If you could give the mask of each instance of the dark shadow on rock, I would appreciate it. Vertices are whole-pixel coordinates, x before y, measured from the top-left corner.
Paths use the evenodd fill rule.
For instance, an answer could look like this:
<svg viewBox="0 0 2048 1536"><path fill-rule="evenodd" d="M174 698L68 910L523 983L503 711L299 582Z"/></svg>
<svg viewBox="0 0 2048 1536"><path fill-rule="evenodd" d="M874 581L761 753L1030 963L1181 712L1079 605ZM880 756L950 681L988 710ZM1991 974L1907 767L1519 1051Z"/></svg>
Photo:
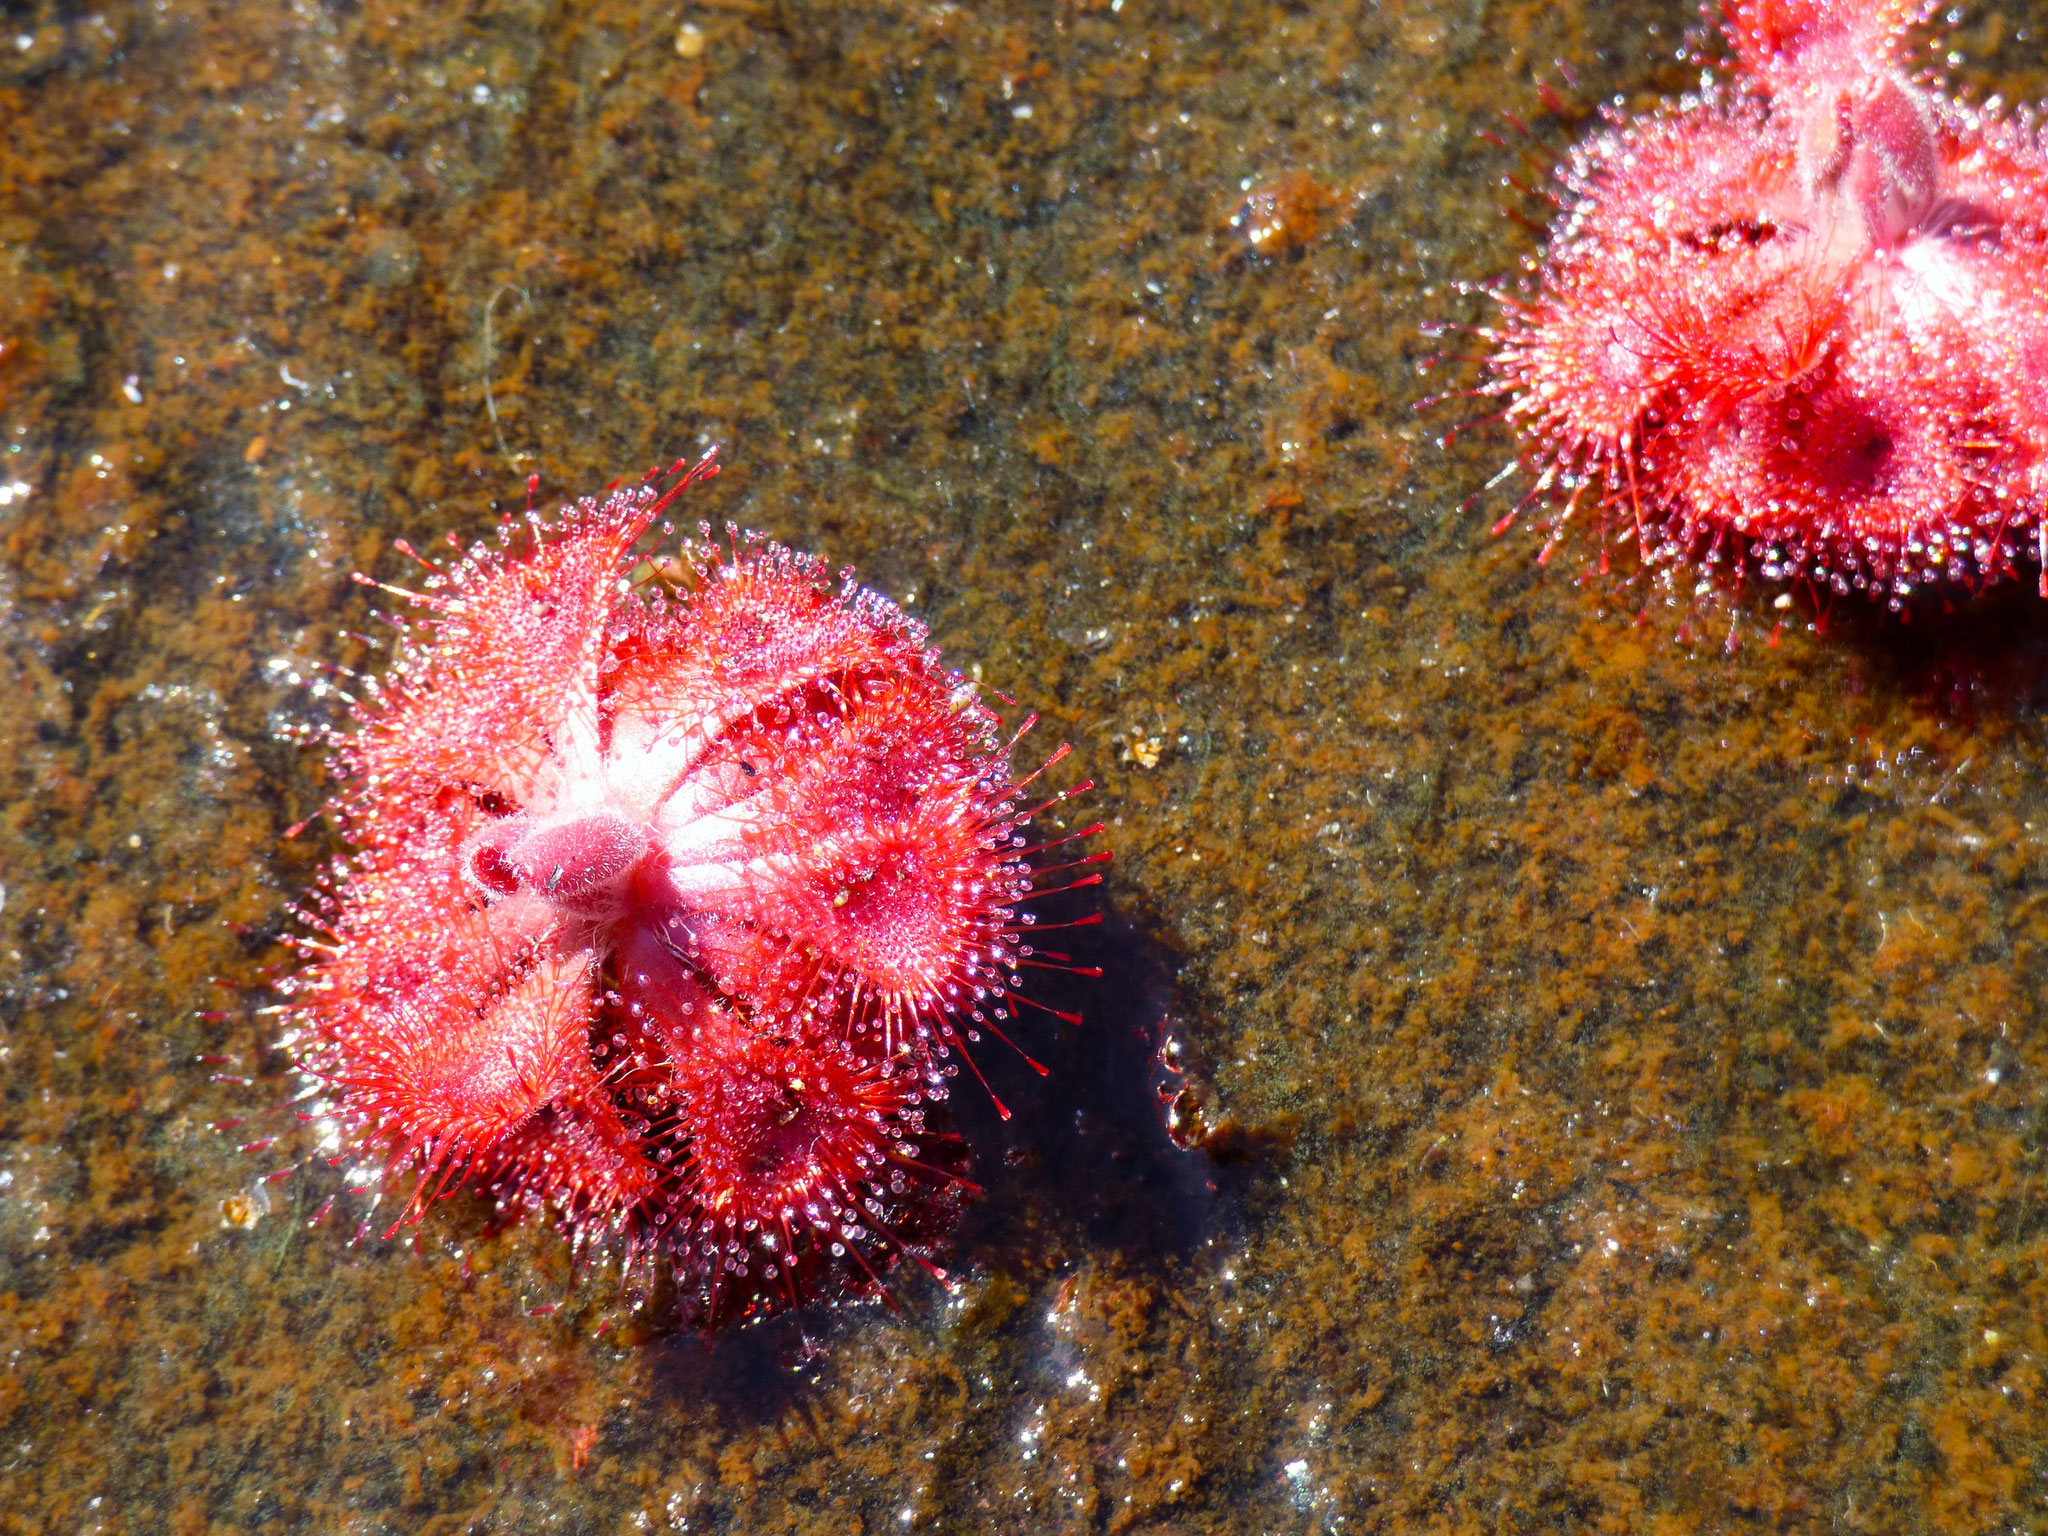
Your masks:
<svg viewBox="0 0 2048 1536"><path fill-rule="evenodd" d="M1930 712L1968 727L1982 720L2038 715L2048 710L2048 602L2040 597L2033 572L2027 572L1980 593L1928 591L1913 598L1899 615L1872 604L1839 600L1826 614L1823 632L1868 659L1870 685L1912 700Z"/></svg>
<svg viewBox="0 0 2048 1536"><path fill-rule="evenodd" d="M1035 1002L1084 1016L1081 1025L1066 1024L1033 1008L1019 1009L1017 1044L1049 1069L1041 1080L1014 1050L988 1039L974 1049L994 1093L1012 1110L1005 1121L963 1071L955 1096L956 1118L976 1151L988 1198L963 1221L958 1252L982 1268L1014 1268L1018 1257L1057 1264L1062 1253L1114 1251L1126 1262L1148 1267L1191 1252L1211 1233L1219 1216L1219 1194L1232 1175L1206 1153L1179 1148L1168 1134L1161 1087L1171 1088L1160 1060L1162 1032L1177 1014L1176 956L1112 912L1100 926L1047 936L1046 946L1071 954L1076 966L1100 966L1101 979L1058 975L1031 990Z"/></svg>
<svg viewBox="0 0 2048 1536"><path fill-rule="evenodd" d="M1038 947L1066 953L1076 967L1101 966L1102 978L1034 970L1029 995L1047 1008L1083 1014L1078 1026L1030 1006L1004 1025L1017 1050L988 1034L970 1048L989 1091L963 1062L951 1098L957 1128L970 1144L985 1198L968 1209L944 1262L960 1279L1052 1272L1088 1255L1113 1255L1120 1267L1154 1271L1192 1253L1231 1219L1233 1187L1257 1176L1262 1157L1212 1158L1205 1150L1184 1150L1168 1135L1162 1085L1175 1082L1160 1063L1161 1030L1176 1008L1175 957L1136 927L1108 912L1100 925L1045 933ZM808 1391L836 1343L876 1319L880 1303L836 1307L814 1306L713 1335L679 1331L658 1340L657 1392L750 1422L769 1422ZM907 1260L888 1277L904 1316L935 1321L944 1292ZM1018 1052L1027 1052L1048 1069L1042 1079Z"/></svg>

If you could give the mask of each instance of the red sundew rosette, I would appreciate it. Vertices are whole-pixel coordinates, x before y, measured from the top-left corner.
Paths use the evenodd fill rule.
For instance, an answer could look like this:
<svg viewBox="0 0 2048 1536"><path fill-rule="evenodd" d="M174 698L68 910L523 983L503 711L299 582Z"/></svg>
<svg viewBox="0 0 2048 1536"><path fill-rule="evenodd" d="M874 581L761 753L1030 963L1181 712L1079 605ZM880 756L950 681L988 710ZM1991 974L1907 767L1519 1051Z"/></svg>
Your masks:
<svg viewBox="0 0 2048 1536"><path fill-rule="evenodd" d="M1953 204L1950 216L1963 226L1995 227L1997 236L1960 246L1950 280L1964 324L1949 323L1934 339L1952 371L1980 381L1991 432L2020 448L2020 472L2000 481L1999 492L2013 504L2038 506L2048 499L2048 158L2031 128L1951 106L1944 114L1947 189Z"/></svg>
<svg viewBox="0 0 2048 1536"><path fill-rule="evenodd" d="M1846 75L1894 68L1900 61L1907 31L1934 8L1928 0L1727 0L1724 30L1748 78L1777 92L1802 89L1818 75Z"/></svg>
<svg viewBox="0 0 2048 1536"><path fill-rule="evenodd" d="M685 592L630 581L632 544L668 499L646 486L577 504L551 529L529 518L530 549L480 548L427 580L388 683L369 696L339 748L341 821L357 848L329 882L293 993L300 1064L327 1087L333 1135L345 1154L415 1179L399 1221L416 1219L432 1197L472 1184L493 1192L506 1213L549 1207L577 1242L621 1236L630 1259L673 1260L687 1308L708 1322L878 1289L888 1265L906 1252L927 1265L968 1193L966 1151L943 1123L953 1052L1009 1016L1032 878L1017 831L1026 819L995 719L895 606L777 545L698 546Z"/></svg>
<svg viewBox="0 0 2048 1536"><path fill-rule="evenodd" d="M1561 171L1561 211L1532 296L1506 299L1484 392L1504 396L1537 497L1566 501L1551 527L1552 544L1587 487L1596 485L1600 525L1632 527L1646 561L1753 562L1765 577L1866 594L1897 607L1923 582L1987 583L2008 576L2029 544L2048 572L2048 164L2031 126L1939 98L1901 73L1904 36L1927 7L1876 0L1735 0L1726 25L1738 59L1734 81L1598 135L1575 150Z"/></svg>
<svg viewBox="0 0 2048 1536"><path fill-rule="evenodd" d="M1776 277L1770 258L1756 253L1773 231L1759 210L1781 200L1758 186L1788 185L1795 169L1792 147L1755 107L1714 103L1615 128L1575 151L1565 177L1573 201L1531 298L1512 302L1491 363L1495 392L1513 395L1507 412L1528 443L1525 458L1543 483L1598 472L1633 513L1660 514L1655 490L1627 483L1645 442L1695 412L1714 409L1713 394L1743 388L1730 369L1754 370L1746 335L1770 335L1785 306L1766 297ZM1749 326L1735 324L1745 288L1755 314ZM1795 318L1793 334L1811 334L1812 322Z"/></svg>
<svg viewBox="0 0 2048 1536"><path fill-rule="evenodd" d="M1970 537L1990 512L1980 493L1993 464L1983 450L1972 450L1953 424L1970 419L1971 399L1938 374L1920 378L1909 391L1897 383L1901 350L1867 335L1784 391L1746 400L1711 427L1666 444L1672 458L1655 466L1659 483L1676 488L1676 503L1697 537L1731 528L1767 551L1785 551L1787 559L1813 551L1856 551L1869 581L1888 585L1934 579L1951 540Z"/></svg>

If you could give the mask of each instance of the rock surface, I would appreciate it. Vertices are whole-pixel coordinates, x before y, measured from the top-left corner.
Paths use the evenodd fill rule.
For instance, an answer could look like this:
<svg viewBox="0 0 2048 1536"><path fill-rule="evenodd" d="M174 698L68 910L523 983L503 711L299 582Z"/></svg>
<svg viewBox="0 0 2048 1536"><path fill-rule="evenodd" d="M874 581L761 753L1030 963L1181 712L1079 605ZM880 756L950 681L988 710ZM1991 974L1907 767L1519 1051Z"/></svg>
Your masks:
<svg viewBox="0 0 2048 1536"><path fill-rule="evenodd" d="M1794 1531L2037 1528L2047 1508L2048 1200L2042 1187L2048 851L2043 609L2025 585L1901 627L1772 606L1596 573L1459 507L1514 451L1414 411L1425 322L1482 317L1454 285L1509 273L1538 243L1499 207L1540 155L1498 121L1506 105L1555 148L1587 129L1590 101L1684 90L1690 4L1242 7L1150 0L1021 5L275 0L85 8L27 0L0 40L0 1531ZM462 1201L414 1249L305 1223L336 1180L296 1138L270 1006L287 906L328 854L317 762L298 738L338 710L332 666L377 666L353 569L398 578L393 540L483 536L534 474L568 494L715 442L729 467L700 506L857 568L1082 751L1117 855L1084 1030L1032 1032L1052 1080L989 1056L1013 1123L979 1132L990 1195L964 1228L960 1294L906 1283L901 1307L816 1314L705 1344L532 1228L498 1236ZM2039 7L1973 9L1949 41L1979 92L2048 96ZM1562 57L1583 84L1560 117L1534 91Z"/></svg>

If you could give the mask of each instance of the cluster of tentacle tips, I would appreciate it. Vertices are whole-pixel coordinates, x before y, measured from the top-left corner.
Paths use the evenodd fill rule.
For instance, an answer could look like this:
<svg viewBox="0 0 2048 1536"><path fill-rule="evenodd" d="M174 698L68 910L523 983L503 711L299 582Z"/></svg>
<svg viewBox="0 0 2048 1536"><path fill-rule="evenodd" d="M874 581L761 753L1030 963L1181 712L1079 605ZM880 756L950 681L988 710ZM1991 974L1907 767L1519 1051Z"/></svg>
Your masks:
<svg viewBox="0 0 2048 1536"><path fill-rule="evenodd" d="M2048 167L2032 114L1957 102L1906 67L1907 38L1927 9L1916 0L1729 0L1724 28L1733 56L1728 80L1632 120L1617 115L1557 165L1550 244L1522 288L1498 293L1500 317L1483 335L1489 395L1518 433L1530 490L1499 527L1530 506L1547 511L1545 555L1584 506L1600 524L1603 558L1609 535L1635 539L1647 561L1713 566L1898 606L1930 582L1978 587L2048 559Z"/></svg>
<svg viewBox="0 0 2048 1536"><path fill-rule="evenodd" d="M578 1244L607 1241L632 1265L671 1263L685 1307L709 1325L807 1301L883 1293L887 1268L906 1254L943 1276L936 1258L974 1184L946 1103L974 1042L1008 1036L1029 967L1078 969L1037 941L1045 929L1033 901L1098 882L1106 855L1045 856L1101 830L1081 827L1033 846L1026 825L1089 786L1035 796L1033 784L1067 749L1020 779L1009 760L1030 719L1007 733L972 684L942 666L923 629L889 601L810 557L752 536L702 537L667 557L637 547L680 490L714 472L709 459L543 517L510 520L499 541L421 565L416 586L392 588L398 652L332 743L344 855L305 914L307 963L289 984L290 1042L332 1152L375 1197L397 1192L395 1230L456 1190L482 1190L508 1218L550 1209Z"/></svg>

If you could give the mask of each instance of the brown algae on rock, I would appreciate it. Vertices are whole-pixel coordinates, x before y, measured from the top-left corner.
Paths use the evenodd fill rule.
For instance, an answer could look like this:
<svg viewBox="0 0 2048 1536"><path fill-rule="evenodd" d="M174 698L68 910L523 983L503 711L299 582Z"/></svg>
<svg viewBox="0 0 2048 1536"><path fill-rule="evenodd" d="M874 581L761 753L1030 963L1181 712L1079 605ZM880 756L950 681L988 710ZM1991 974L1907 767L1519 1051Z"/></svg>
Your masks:
<svg viewBox="0 0 2048 1536"><path fill-rule="evenodd" d="M1544 570L1454 510L1497 466L1477 442L1443 455L1414 411L1418 327L1531 248L1496 206L1506 161L1478 132L1561 55L1599 96L1681 90L1687 7L862 6L233 4L29 9L0 35L0 658L0 1447L0 1530L1080 1530L1971 1530L2040 1523L2047 1304L2040 1160L2048 809L2032 615L2016 602L1895 637L1784 635L1737 600L1734 655L1652 586ZM286 1152L237 1154L288 1091L265 1015L285 908L328 852L322 831L283 838L327 793L295 738L377 654L350 571L396 572L391 540L489 533L534 469L557 491L714 442L729 462L714 511L857 567L1110 772L1094 802L1118 850L1105 985L1083 1030L1040 1037L1058 1092L1005 1080L1021 1123L965 1238L965 1288L805 1322L705 1349L543 1240L451 1208L445 1241L383 1246L304 1223L329 1186L316 1165L249 1193ZM1228 1167L1169 1145L1148 1074L1162 1014L1201 1051L1218 1112L1276 1137ZM1274 258L1222 260L1219 211L1284 167L1363 194L1356 208ZM1964 29L1971 80L2024 101L2048 90L2015 12Z"/></svg>

